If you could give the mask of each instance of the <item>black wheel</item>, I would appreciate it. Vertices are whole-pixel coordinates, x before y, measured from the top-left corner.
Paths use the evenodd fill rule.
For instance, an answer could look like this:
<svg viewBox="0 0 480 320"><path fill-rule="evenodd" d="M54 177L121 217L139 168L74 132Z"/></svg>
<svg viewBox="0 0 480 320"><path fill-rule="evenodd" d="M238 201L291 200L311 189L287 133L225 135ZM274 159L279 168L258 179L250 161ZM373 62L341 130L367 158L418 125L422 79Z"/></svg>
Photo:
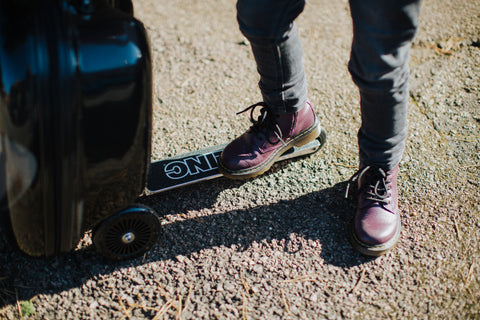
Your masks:
<svg viewBox="0 0 480 320"><path fill-rule="evenodd" d="M134 205L109 217L98 225L93 232L93 242L98 252L108 259L115 260L123 260L141 256L153 246L160 236L161 228L160 220L153 210L145 206Z"/></svg>

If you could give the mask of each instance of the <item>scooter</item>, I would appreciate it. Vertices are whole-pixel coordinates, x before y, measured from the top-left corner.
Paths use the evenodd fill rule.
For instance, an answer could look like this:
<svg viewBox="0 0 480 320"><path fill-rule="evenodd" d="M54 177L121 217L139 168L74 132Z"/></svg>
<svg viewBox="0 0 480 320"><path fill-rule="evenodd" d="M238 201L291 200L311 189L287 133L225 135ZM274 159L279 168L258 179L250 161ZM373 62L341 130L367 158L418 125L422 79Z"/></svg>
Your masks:
<svg viewBox="0 0 480 320"><path fill-rule="evenodd" d="M49 257L74 250L85 232L92 230L92 240L98 252L108 259L118 260L129 259L143 255L156 243L162 231L160 217L149 207L135 203L136 199L199 182L220 177L217 162L224 145L214 146L154 162L150 161L152 126L152 62L148 38L144 25L133 16L132 0L0 0L0 216L4 226L11 232L14 244L25 254L36 257ZM283 154L278 161L304 156L317 152L327 140L324 130L317 139L301 147L294 147Z"/></svg>

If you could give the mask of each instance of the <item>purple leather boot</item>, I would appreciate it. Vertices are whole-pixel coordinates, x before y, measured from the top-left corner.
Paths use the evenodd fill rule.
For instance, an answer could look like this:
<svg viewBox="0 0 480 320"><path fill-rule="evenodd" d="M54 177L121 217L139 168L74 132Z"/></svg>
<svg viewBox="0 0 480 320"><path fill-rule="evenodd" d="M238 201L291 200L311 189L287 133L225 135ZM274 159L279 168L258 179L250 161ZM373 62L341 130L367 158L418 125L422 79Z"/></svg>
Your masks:
<svg viewBox="0 0 480 320"><path fill-rule="evenodd" d="M378 256L383 254L394 247L400 236L401 225L398 207L398 201L397 178L399 169L398 165L390 171L374 166L368 166L361 169L353 175L349 182L349 187L352 182L358 182L358 187L357 191L358 198L357 207L355 211L351 235L351 240L354 247L362 254L372 256ZM349 191L347 188L347 197Z"/></svg>
<svg viewBox="0 0 480 320"><path fill-rule="evenodd" d="M262 102L253 105L244 110L240 113L250 110L250 117L253 124L248 130L225 147L219 159L219 170L224 176L235 179L244 179L257 176L264 173L272 166L276 159L293 146L301 146L317 138L321 132L321 128L318 120L310 103L307 103L299 112L280 114L275 114L271 112L266 104ZM260 115L256 121L253 116L255 110L258 106L262 107L260 111Z"/></svg>

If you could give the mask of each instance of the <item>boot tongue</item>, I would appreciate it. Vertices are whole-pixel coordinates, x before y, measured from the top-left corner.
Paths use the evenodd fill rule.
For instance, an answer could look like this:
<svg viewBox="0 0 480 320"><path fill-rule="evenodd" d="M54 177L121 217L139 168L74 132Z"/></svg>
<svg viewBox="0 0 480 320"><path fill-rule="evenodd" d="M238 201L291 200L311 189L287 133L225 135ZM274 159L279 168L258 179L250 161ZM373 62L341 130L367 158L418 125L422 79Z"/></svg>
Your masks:
<svg viewBox="0 0 480 320"><path fill-rule="evenodd" d="M280 127L279 122L283 118L283 115L278 115L271 112L271 110L266 107L262 107L260 114L256 120L254 120L253 115L253 111L252 107L249 108L252 109L250 120L253 123L249 130L249 132L254 135L252 136L261 144L263 140L271 146L277 145L279 143L286 144L283 138L286 137L284 130ZM242 111L243 112L249 109L248 108Z"/></svg>
<svg viewBox="0 0 480 320"><path fill-rule="evenodd" d="M282 114L272 114L273 118L272 120L277 124L280 129L282 133L282 137L289 137L293 135L293 129L295 126L295 113L284 113Z"/></svg>
<svg viewBox="0 0 480 320"><path fill-rule="evenodd" d="M358 180L359 185L359 189L363 188L365 191L365 200L387 204L389 195L388 190L386 179L386 174L384 170L380 168L376 167L368 167L360 173Z"/></svg>

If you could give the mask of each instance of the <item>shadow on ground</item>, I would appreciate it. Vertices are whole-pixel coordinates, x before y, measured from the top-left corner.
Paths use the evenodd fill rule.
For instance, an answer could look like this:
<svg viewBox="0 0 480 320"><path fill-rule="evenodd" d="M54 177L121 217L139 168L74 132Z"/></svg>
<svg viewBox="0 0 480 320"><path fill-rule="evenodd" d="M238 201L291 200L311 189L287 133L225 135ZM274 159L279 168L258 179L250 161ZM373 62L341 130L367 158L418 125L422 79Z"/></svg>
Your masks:
<svg viewBox="0 0 480 320"><path fill-rule="evenodd" d="M18 301L28 300L39 294L56 294L77 287L81 287L89 279L109 274L119 269L167 259L175 259L179 255L187 256L202 250L222 246L230 247L234 246L240 251L245 250L254 242L278 240L285 244L284 251L292 254L303 249L298 244L290 243L290 235L294 233L306 239L318 240L321 245L320 255L325 263L347 268L368 262L369 259L358 254L351 248L346 236L352 205L343 198L345 184L341 183L332 187L289 201L282 201L266 206L260 206L249 209L228 211L224 213L176 221L164 224L164 234L154 248L142 258L129 261L117 262L107 261L97 254L92 246L87 246L69 254L49 259L39 259L26 257L12 248L11 244L3 240L0 244L0 253L2 262L0 268L0 308ZM173 191L143 199L143 202L163 211L167 205L170 211L201 210L214 203L219 191L243 183L222 179L184 188L180 191ZM209 189L208 197L202 194L203 201L194 200L199 196L198 190L204 190ZM192 199L186 209L184 199Z"/></svg>

